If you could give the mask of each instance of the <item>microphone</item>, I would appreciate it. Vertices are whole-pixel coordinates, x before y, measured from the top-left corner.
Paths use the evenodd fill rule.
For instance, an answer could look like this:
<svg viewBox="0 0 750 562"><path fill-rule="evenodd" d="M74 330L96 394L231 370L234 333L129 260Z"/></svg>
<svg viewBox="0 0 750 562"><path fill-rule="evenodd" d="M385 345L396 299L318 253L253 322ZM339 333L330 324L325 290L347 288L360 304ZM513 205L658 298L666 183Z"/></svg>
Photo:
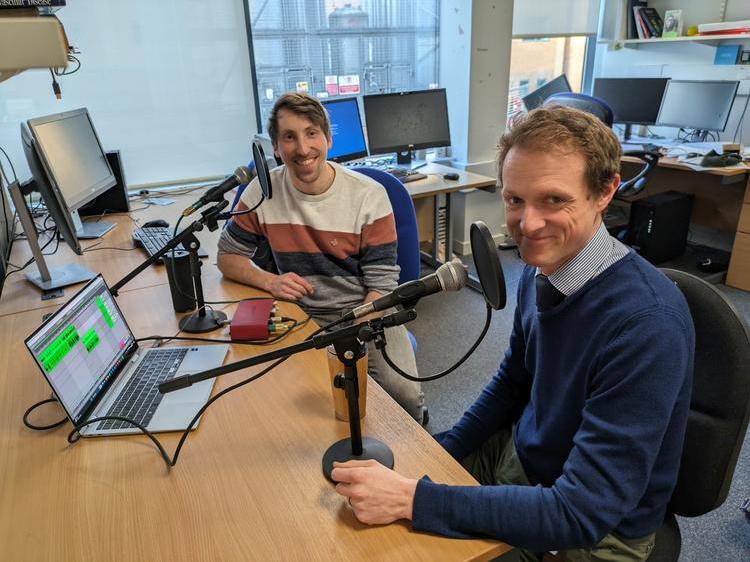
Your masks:
<svg viewBox="0 0 750 562"><path fill-rule="evenodd" d="M210 189L197 201L183 211L182 216L187 217L202 207L212 202L218 202L222 200L225 193L238 186L249 183L253 177L251 172L246 166L241 166L236 169L232 175L227 178L220 184Z"/></svg>
<svg viewBox="0 0 750 562"><path fill-rule="evenodd" d="M444 291L456 291L462 289L468 283L468 275L462 263L457 259L440 266L434 273L413 281L402 284L390 293L366 304L361 305L353 309L342 318L346 320L353 320L377 311L385 310L396 305L415 302L421 297Z"/></svg>

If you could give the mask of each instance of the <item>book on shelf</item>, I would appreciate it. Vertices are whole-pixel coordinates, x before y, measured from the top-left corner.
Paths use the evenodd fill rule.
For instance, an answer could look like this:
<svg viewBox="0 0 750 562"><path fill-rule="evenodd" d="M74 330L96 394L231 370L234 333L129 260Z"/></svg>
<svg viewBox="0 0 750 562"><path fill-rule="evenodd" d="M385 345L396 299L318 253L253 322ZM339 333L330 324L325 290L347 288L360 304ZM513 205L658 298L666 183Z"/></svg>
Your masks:
<svg viewBox="0 0 750 562"><path fill-rule="evenodd" d="M750 20L744 20L740 21L723 22L700 24L698 26L699 35L729 35L750 33Z"/></svg>
<svg viewBox="0 0 750 562"><path fill-rule="evenodd" d="M640 12L643 17L644 21L649 28L649 31L652 37L661 37L663 30L663 22L661 17L655 8L647 7L641 7Z"/></svg>
<svg viewBox="0 0 750 562"><path fill-rule="evenodd" d="M634 8L647 6L647 0L624 0L627 4L627 39L636 39L641 38L638 32L638 28L637 24L636 15L634 11Z"/></svg>

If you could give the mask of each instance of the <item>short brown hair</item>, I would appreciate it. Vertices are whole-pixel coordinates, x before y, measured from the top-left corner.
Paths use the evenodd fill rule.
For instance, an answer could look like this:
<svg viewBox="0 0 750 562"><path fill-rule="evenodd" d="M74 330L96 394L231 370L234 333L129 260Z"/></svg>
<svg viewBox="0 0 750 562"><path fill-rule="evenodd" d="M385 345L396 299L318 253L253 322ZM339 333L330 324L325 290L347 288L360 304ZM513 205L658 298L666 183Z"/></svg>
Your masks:
<svg viewBox="0 0 750 562"><path fill-rule="evenodd" d="M327 112L317 98L304 93L296 93L290 92L282 95L277 99L270 113L267 127L273 146L276 147L278 139L278 114L283 109L288 110L295 114L306 118L315 125L319 126L327 139L331 139L330 127L330 123Z"/></svg>
<svg viewBox="0 0 750 562"><path fill-rule="evenodd" d="M591 194L597 196L602 194L620 171L622 151L619 141L610 128L595 116L577 109L556 105L551 105L535 109L527 113L521 112L513 116L509 125L499 141L497 159L499 180L502 186L502 171L504 162L511 149L515 146L543 151L555 151L580 154L584 158L586 181Z"/></svg>

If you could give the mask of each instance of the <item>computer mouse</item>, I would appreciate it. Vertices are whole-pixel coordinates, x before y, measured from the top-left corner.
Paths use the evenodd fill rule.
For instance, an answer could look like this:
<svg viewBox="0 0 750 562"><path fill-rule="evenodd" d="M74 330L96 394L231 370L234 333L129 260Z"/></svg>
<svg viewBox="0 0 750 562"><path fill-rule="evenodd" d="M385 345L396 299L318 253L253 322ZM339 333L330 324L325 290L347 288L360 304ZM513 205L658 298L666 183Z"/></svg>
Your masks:
<svg viewBox="0 0 750 562"><path fill-rule="evenodd" d="M451 173L447 173L443 174L443 178L447 180L458 180L459 178L459 174L454 172L449 172Z"/></svg>
<svg viewBox="0 0 750 562"><path fill-rule="evenodd" d="M166 220L162 219L157 219L146 222L143 226L144 227L161 227L168 228L169 224Z"/></svg>

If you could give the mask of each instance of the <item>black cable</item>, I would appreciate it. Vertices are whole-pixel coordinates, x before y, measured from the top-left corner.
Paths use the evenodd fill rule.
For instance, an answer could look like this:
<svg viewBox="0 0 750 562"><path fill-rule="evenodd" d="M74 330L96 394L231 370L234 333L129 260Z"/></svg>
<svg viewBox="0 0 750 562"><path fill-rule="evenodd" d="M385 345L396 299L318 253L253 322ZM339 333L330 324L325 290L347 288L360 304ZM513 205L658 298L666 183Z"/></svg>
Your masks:
<svg viewBox="0 0 750 562"><path fill-rule="evenodd" d="M7 160L14 177L14 181L18 181L18 178L14 167L13 164L6 151L0 145L0 152L2 152ZM7 180L7 175L6 178Z"/></svg>
<svg viewBox="0 0 750 562"><path fill-rule="evenodd" d="M89 420L75 427L69 434L67 438L68 443L73 444L80 439L80 429L87 426L100 421L113 420L123 421L139 428L156 446L168 469L176 465L181 450L193 426L209 406L228 393L260 378L285 361L291 356L289 356L278 360L260 372L225 389L212 397L201 407L182 434L171 460L164 448L155 436L139 423L126 418L115 416L104 416ZM305 339L309 340L324 330L342 322L343 318L315 331Z"/></svg>
<svg viewBox="0 0 750 562"><path fill-rule="evenodd" d="M22 420L25 426L33 430L40 431L52 429L62 425L69 419L66 417L49 425L37 425L33 424L28 420L28 416L38 407L47 403L58 402L57 398L48 398L50 399L43 400L31 406L24 412Z"/></svg>
<svg viewBox="0 0 750 562"><path fill-rule="evenodd" d="M486 322L479 337L466 354L453 365L444 371L427 377L416 377L406 373L393 363L387 354L385 345L379 348L387 364L396 372L408 380L416 382L427 382L436 380L445 376L453 371L461 365L474 351L484 338L490 326L492 309L488 303L486 306L487 310Z"/></svg>

